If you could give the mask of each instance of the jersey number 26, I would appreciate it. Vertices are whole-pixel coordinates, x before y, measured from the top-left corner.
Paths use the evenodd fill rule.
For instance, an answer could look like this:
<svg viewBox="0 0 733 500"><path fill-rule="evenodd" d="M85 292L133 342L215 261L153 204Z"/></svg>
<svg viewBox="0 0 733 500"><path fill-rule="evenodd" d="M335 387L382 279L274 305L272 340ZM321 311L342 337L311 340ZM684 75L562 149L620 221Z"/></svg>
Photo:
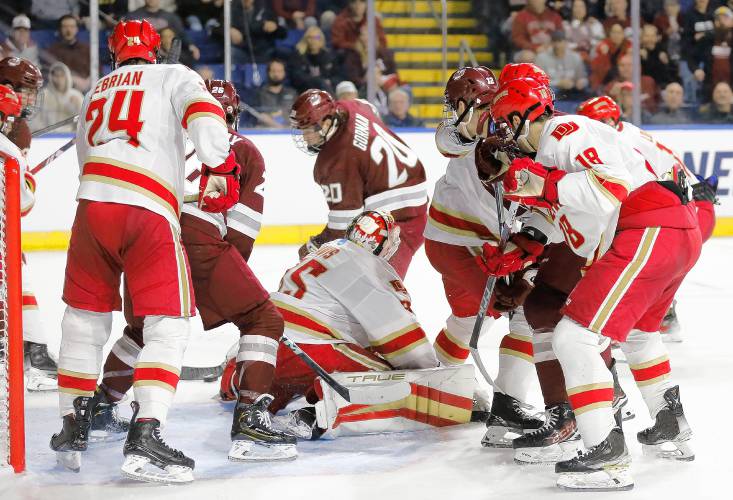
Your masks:
<svg viewBox="0 0 733 500"><path fill-rule="evenodd" d="M135 147L139 146L138 136L141 131L144 122L140 121L140 115L144 94L144 90L118 90L113 93L106 123L108 131L113 132L125 131L128 143ZM105 107L109 99L105 96L89 102L85 118L86 122L93 122L88 126L87 141L90 146L100 145L98 134L105 119Z"/></svg>

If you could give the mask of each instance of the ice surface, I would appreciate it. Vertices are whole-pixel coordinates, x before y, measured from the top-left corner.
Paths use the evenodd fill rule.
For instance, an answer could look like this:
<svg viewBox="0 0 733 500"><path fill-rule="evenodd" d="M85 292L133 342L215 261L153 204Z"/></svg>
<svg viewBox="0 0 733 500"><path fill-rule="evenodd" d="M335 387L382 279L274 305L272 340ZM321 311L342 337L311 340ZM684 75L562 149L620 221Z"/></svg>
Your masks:
<svg viewBox="0 0 733 500"><path fill-rule="evenodd" d="M299 458L294 462L256 465L227 462L232 406L212 399L219 385L200 382L181 382L164 434L167 441L196 459L195 484L177 487L152 485L123 480L118 470L122 463L121 442L93 445L84 455L80 474L58 470L47 440L59 427L56 394L26 394L27 449L28 473L16 476L0 473L0 498L57 500L166 498L207 500L220 499L358 499L523 500L574 495L556 490L551 467L514 465L510 450L483 449L479 444L484 429L477 424L426 432L348 438L299 444ZM624 426L634 461L633 469L636 488L630 492L589 494L591 498L730 499L730 479L733 468L728 420L733 413L730 388L733 377L730 313L733 302L733 239L717 239L706 244L701 260L681 288L677 310L684 328L684 343L669 345L674 377L681 386L682 399L695 436L696 461L689 463L672 463L643 457L634 433L651 423L625 363L619 366L620 377L638 417ZM33 280L53 351L58 349L63 305L60 300L65 253L31 253L27 270ZM417 314L428 334L437 335L448 312L439 276L431 269L422 251L416 257L406 282ZM205 334L197 322L186 356L186 364L203 366L218 364L237 337L236 329L227 326ZM297 260L295 247L255 247L251 265L268 289L275 289L283 271ZM496 372L498 334L507 328L503 320L481 339L486 364ZM123 328L121 316L115 318L112 344ZM533 403L540 403L538 388L533 388Z"/></svg>

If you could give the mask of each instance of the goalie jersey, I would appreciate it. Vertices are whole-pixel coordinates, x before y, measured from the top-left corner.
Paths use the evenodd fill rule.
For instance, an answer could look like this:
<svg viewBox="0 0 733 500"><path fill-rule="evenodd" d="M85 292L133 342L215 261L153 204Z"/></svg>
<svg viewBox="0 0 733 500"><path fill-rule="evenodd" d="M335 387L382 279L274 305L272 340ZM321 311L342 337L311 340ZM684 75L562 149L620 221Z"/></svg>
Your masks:
<svg viewBox="0 0 733 500"><path fill-rule="evenodd" d="M297 266L287 271L282 280L279 291L271 294L271 298L285 319L285 334L296 343L325 343L334 344L353 343L372 350L384 358L394 368L411 369L436 367L438 363L433 349L410 307L411 299L400 278L387 262L348 240L342 239L326 243L303 259Z"/></svg>
<svg viewBox="0 0 733 500"><path fill-rule="evenodd" d="M0 161L3 165L6 157L11 157L18 161L20 169L20 206L21 216L27 215L32 208L35 202L35 181L29 170L26 157L19 148L4 135L0 132Z"/></svg>

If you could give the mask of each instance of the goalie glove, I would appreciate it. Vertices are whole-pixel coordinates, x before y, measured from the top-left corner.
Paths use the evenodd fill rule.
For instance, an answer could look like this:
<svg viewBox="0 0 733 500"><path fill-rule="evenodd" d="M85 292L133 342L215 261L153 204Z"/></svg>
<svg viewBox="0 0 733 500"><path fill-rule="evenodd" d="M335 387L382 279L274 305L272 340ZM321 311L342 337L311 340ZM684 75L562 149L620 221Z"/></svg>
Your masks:
<svg viewBox="0 0 733 500"><path fill-rule="evenodd" d="M317 236L312 236L314 237L310 237L308 241L300 247L298 253L301 260L311 253L315 252L319 248L321 244L319 241Z"/></svg>
<svg viewBox="0 0 733 500"><path fill-rule="evenodd" d="M510 200L518 202L526 206L535 206L543 208L553 208L559 204L557 183L566 175L565 171L552 167L547 167L529 158L517 158L512 161L506 174L503 179L503 183L505 191L505 197Z"/></svg>
<svg viewBox="0 0 733 500"><path fill-rule="evenodd" d="M691 187L694 201L707 201L714 204L719 204L719 201L717 197L718 181L718 177L714 175L704 179L702 176L696 175L699 182Z"/></svg>
<svg viewBox="0 0 733 500"><path fill-rule="evenodd" d="M241 168L237 162L233 151L230 152L224 163L216 167L212 167L202 164L199 188L199 208L206 212L224 212L235 205L239 198L240 184L240 180L239 176Z"/></svg>
<svg viewBox="0 0 733 500"><path fill-rule="evenodd" d="M509 312L523 305L525 300L534 287L534 278L537 273L537 268L530 268L522 272L520 272L513 275L509 283L502 279L497 281L495 285L494 294L492 298L491 306L497 311L502 312Z"/></svg>
<svg viewBox="0 0 733 500"><path fill-rule="evenodd" d="M526 234L520 232L511 236L503 252L495 245L487 243L483 244L483 251L482 255L477 256L476 260L479 266L486 274L501 277L524 269L530 265L535 263L544 250L544 245L538 241L531 238Z"/></svg>

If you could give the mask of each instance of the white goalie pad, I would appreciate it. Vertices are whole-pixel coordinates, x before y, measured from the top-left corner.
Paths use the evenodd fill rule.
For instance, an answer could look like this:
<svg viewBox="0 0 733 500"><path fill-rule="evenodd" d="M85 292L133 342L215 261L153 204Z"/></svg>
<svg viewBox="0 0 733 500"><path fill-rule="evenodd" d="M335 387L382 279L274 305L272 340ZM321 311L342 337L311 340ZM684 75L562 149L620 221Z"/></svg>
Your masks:
<svg viewBox="0 0 733 500"><path fill-rule="evenodd" d="M333 438L340 436L395 432L414 431L461 424L470 422L476 380L472 364L458 366L415 370L404 370L384 372L352 372L331 374L337 381L351 390L374 391L377 396L388 387L397 384L408 384L411 391L403 398L371 405L349 403L324 382L319 380L323 396L316 406L317 426L326 430L322 438Z"/></svg>

